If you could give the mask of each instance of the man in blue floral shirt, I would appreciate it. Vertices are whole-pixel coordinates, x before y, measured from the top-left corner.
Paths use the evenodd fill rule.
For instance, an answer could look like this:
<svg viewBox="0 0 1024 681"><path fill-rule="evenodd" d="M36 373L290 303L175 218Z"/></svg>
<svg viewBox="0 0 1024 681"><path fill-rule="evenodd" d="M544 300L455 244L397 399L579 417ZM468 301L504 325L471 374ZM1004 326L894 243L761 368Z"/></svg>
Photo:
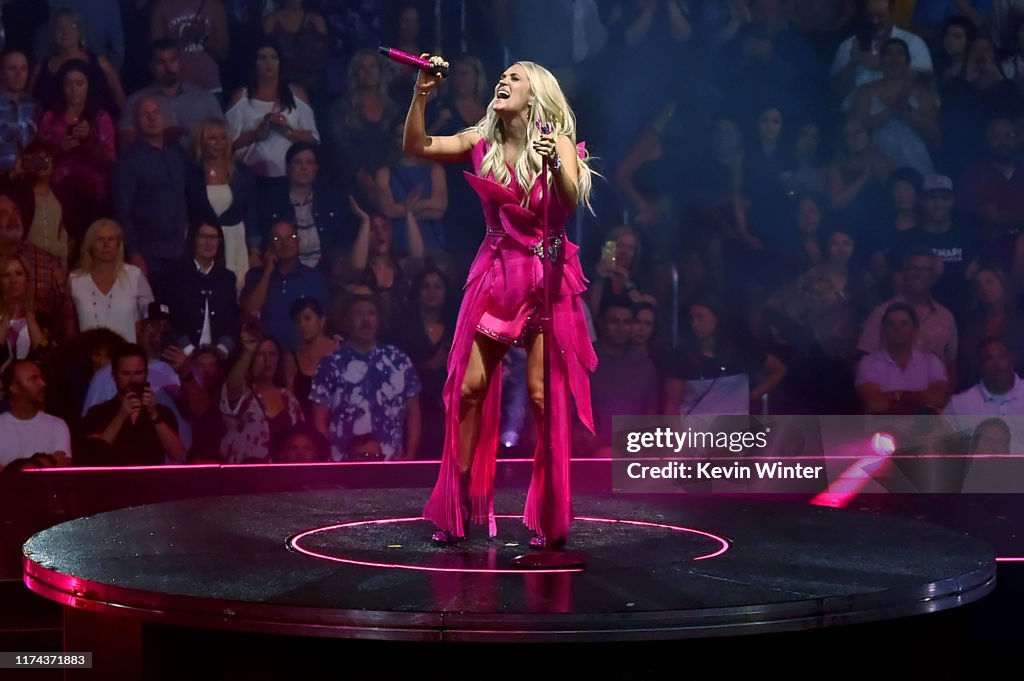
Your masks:
<svg viewBox="0 0 1024 681"><path fill-rule="evenodd" d="M350 305L347 317L349 327L348 341L335 352L323 358L319 364L312 385L310 396L313 403L313 421L316 428L330 440L333 460L348 460L353 439L365 440L368 434L379 443L382 457L388 460L409 458L417 451L421 429L418 395L422 386L409 357L397 347L377 343L380 315L377 301L369 297L356 297Z"/></svg>

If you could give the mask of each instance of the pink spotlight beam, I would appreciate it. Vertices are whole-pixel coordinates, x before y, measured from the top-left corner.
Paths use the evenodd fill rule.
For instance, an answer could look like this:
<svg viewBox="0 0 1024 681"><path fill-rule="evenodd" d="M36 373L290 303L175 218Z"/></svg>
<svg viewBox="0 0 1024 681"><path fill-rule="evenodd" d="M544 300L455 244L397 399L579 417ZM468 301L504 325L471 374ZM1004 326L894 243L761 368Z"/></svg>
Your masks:
<svg viewBox="0 0 1024 681"><path fill-rule="evenodd" d="M862 457L858 459L841 473L837 479L830 483L827 489L814 497L809 504L837 508L843 508L849 504L871 480L873 474L878 474L890 464L892 455L896 450L896 440L890 433L876 432L871 439L871 448L875 455Z"/></svg>

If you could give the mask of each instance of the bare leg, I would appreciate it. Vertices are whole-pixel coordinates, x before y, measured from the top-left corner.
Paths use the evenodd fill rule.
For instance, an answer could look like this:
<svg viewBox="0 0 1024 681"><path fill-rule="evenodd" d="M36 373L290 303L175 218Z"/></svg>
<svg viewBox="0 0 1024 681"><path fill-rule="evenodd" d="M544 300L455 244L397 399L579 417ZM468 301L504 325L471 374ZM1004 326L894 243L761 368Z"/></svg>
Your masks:
<svg viewBox="0 0 1024 681"><path fill-rule="evenodd" d="M543 428L544 394L544 334L538 333L530 339L527 349L527 384L529 397L539 434Z"/></svg>
<svg viewBox="0 0 1024 681"><path fill-rule="evenodd" d="M505 345L478 332L474 338L460 393L459 473L464 475L471 471L476 447L481 432L483 402L490 386L490 382L507 349Z"/></svg>

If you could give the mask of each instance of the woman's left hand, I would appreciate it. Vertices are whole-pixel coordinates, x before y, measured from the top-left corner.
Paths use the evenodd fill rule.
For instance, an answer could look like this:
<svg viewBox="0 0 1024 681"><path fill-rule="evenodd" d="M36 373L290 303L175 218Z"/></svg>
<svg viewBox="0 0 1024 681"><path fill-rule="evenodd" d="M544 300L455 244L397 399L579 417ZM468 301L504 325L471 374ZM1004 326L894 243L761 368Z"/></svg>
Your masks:
<svg viewBox="0 0 1024 681"><path fill-rule="evenodd" d="M533 147L536 152L543 157L548 159L550 163L554 163L558 157L555 138L551 135L544 135L533 142Z"/></svg>

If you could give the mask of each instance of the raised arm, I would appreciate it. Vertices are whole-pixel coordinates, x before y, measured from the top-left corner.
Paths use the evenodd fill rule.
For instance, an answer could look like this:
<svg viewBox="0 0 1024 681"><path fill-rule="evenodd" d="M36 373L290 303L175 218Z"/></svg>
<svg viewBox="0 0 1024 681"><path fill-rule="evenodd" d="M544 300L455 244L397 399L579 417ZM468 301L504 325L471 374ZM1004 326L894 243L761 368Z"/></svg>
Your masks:
<svg viewBox="0 0 1024 681"><path fill-rule="evenodd" d="M354 197L350 196L349 203L353 213L359 221L359 225L357 235L351 251L351 260L354 271L361 272L366 269L369 252L370 226L370 219L368 214L359 206Z"/></svg>
<svg viewBox="0 0 1024 681"><path fill-rule="evenodd" d="M465 131L453 136L431 136L426 133L425 112L426 102L431 92L442 79L438 76L421 70L418 75L413 96L405 122L403 141L403 149L406 153L443 162L464 162L468 160L470 151L481 137L476 131ZM434 56L429 59L436 64L442 64L447 67L448 63L438 56ZM421 57L425 58L429 56L425 52Z"/></svg>
<svg viewBox="0 0 1024 681"><path fill-rule="evenodd" d="M247 386L248 373L253 359L259 345L259 340L243 329L241 336L242 350L228 374L225 385L228 402L234 407L244 394Z"/></svg>
<svg viewBox="0 0 1024 681"><path fill-rule="evenodd" d="M425 255L425 246L420 225L413 211L409 209L406 213L407 239L409 250L409 256L413 258L418 258L422 259Z"/></svg>

